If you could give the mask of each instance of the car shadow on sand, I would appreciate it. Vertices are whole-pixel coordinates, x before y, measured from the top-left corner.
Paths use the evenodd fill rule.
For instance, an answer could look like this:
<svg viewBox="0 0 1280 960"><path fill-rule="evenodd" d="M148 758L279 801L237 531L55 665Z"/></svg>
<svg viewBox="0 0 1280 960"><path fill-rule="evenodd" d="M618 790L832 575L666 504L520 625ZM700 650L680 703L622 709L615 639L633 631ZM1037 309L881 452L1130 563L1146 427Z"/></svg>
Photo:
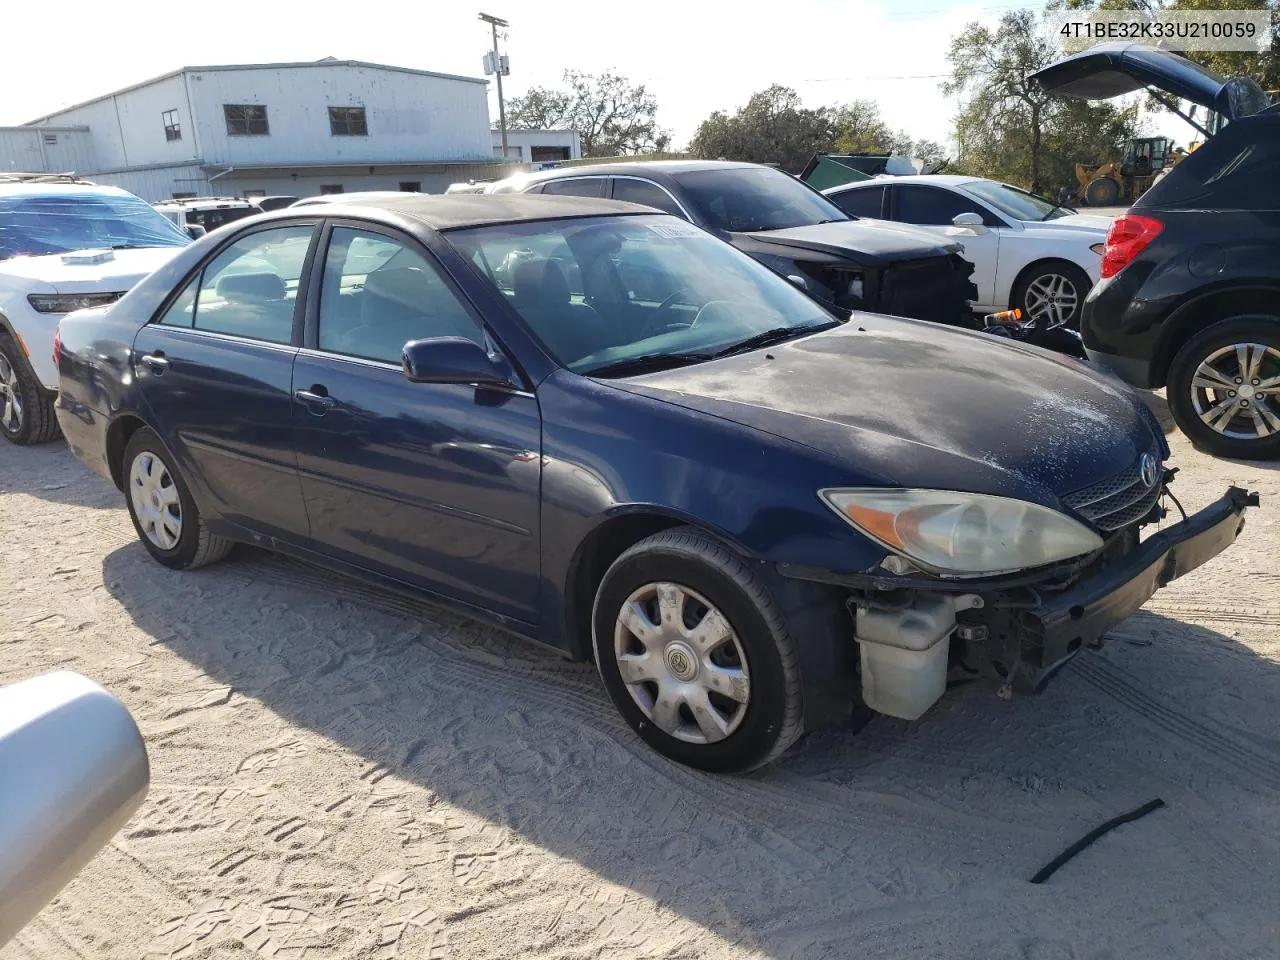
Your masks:
<svg viewBox="0 0 1280 960"><path fill-rule="evenodd" d="M323 829L337 803L387 774L411 786L400 820L442 802L516 835L529 864L469 895L496 937L506 910L574 911L579 900L608 914L607 898L641 894L678 922L771 957L1071 956L1204 955L1210 932L1245 950L1274 923L1276 840L1266 821L1280 787L1280 669L1226 634L1145 613L1124 624L1105 651L1084 653L1039 697L1003 701L986 681L959 686L914 725L879 717L860 729L822 730L770 768L745 777L712 777L669 763L646 748L616 716L592 669L418 601L243 547L224 564L185 575L162 569L133 543L104 558L103 583L142 631L235 695L262 704L253 734L283 736L274 715L323 746L308 755L316 765L333 744L362 760L364 769L273 770L276 782L296 776ZM1157 795L1169 806L1065 868L1048 889L1026 881L1036 869L1090 828ZM387 851L347 850L334 875L407 853L425 828L406 821L387 833ZM586 887L539 886L545 851L575 862L595 878ZM240 756L188 743L187 750L208 750L203 787L240 784ZM152 747L157 776L165 776L167 750L184 748L170 731ZM422 882L450 886L448 858ZM614 955L639 955L623 943L613 942Z"/></svg>
<svg viewBox="0 0 1280 960"><path fill-rule="evenodd" d="M123 495L113 485L96 474L72 455L65 441L59 439L49 443L21 447L0 441L0 496L10 493L23 493L54 504L80 506L103 509L124 507Z"/></svg>

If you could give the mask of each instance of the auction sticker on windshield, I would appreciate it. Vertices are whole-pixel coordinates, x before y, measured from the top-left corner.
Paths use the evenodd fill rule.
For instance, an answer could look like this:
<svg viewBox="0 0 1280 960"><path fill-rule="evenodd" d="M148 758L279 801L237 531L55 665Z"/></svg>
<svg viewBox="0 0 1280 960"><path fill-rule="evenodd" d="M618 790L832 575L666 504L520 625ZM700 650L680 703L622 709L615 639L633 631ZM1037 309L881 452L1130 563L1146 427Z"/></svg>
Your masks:
<svg viewBox="0 0 1280 960"><path fill-rule="evenodd" d="M703 236L703 232L696 227L684 221L671 217L668 221L648 224L649 229L657 235L666 239L680 239L695 238Z"/></svg>

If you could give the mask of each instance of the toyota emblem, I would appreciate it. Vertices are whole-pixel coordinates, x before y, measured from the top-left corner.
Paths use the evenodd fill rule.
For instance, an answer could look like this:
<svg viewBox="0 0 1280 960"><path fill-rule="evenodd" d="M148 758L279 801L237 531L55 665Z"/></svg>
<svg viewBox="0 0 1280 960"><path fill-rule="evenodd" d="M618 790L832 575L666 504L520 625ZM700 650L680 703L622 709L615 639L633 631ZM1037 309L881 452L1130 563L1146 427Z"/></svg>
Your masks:
<svg viewBox="0 0 1280 960"><path fill-rule="evenodd" d="M1148 453L1143 453L1140 463L1140 476L1145 487L1151 487L1155 485L1159 479L1159 464L1155 457Z"/></svg>

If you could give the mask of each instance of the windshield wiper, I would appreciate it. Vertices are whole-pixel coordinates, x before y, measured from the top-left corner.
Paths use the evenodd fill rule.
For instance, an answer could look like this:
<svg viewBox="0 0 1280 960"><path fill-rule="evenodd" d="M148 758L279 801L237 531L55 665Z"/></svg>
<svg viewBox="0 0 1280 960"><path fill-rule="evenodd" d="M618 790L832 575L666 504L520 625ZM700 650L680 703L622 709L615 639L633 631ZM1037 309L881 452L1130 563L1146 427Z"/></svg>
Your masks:
<svg viewBox="0 0 1280 960"><path fill-rule="evenodd" d="M698 363L713 359L717 354L705 353L663 353L659 354L649 354L623 359L579 372L584 376L601 377L637 374Z"/></svg>
<svg viewBox="0 0 1280 960"><path fill-rule="evenodd" d="M769 329L716 352L713 357L718 358L761 348L836 326L838 323L822 323L803 326L781 326Z"/></svg>

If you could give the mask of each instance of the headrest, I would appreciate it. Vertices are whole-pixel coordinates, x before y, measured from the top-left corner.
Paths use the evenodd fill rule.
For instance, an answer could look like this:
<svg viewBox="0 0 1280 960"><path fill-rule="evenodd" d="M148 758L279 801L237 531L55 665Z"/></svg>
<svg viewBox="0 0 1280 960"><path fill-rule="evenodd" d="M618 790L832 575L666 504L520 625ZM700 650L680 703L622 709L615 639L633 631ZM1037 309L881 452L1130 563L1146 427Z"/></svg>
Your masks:
<svg viewBox="0 0 1280 960"><path fill-rule="evenodd" d="M378 269L366 276L363 300L367 305L371 299L395 302L396 307L421 312L425 306L423 302L431 288L433 278L420 266Z"/></svg>
<svg viewBox="0 0 1280 960"><path fill-rule="evenodd" d="M272 273L259 272L255 273L229 274L221 276L217 281L215 289L219 298L230 301L245 303L257 303L282 300L285 296L286 290L285 283L281 277Z"/></svg>
<svg viewBox="0 0 1280 960"><path fill-rule="evenodd" d="M526 260L517 265L513 274L514 303L518 307L556 307L570 304L570 291L564 275L558 264L548 258Z"/></svg>

